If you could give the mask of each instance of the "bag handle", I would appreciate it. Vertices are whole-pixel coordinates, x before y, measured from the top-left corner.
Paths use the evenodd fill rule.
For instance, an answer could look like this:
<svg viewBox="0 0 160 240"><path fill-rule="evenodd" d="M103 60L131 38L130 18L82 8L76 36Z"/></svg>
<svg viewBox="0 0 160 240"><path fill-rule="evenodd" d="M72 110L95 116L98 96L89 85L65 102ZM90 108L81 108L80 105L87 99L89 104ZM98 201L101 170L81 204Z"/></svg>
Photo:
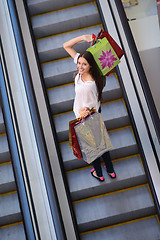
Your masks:
<svg viewBox="0 0 160 240"><path fill-rule="evenodd" d="M96 45L95 44L102 41L102 40L98 38L95 34L92 34L92 40L93 38L91 45L92 47L94 44L96 49Z"/></svg>
<svg viewBox="0 0 160 240"><path fill-rule="evenodd" d="M97 111L93 108L90 109L90 114L86 117L82 118L84 117L82 117L84 112L85 112L85 110L83 111L82 112L78 118L77 119L79 122L80 120L83 121L88 117Z"/></svg>

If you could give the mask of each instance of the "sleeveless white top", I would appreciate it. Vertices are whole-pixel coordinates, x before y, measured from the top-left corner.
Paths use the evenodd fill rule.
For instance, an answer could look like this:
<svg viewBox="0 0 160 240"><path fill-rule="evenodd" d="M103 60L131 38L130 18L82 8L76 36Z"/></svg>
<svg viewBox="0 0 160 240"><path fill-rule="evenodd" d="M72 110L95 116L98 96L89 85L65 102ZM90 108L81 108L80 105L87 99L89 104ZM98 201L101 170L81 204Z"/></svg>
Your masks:
<svg viewBox="0 0 160 240"><path fill-rule="evenodd" d="M100 103L98 100L98 95L97 88L94 80L83 82L81 78L81 75L78 73L75 78L75 97L73 109L74 112L77 119L79 116L79 110L83 107L94 108L98 113L99 106L100 108ZM77 63L77 61L79 54L80 53L77 53L74 59L74 63L78 64Z"/></svg>

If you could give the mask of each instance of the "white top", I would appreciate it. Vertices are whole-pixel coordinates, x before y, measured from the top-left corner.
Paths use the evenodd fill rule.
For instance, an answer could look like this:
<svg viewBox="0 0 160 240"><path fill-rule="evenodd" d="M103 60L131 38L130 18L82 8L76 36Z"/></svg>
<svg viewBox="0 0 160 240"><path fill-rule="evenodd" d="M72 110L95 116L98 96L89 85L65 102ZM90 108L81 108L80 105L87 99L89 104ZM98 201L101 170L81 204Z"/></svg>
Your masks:
<svg viewBox="0 0 160 240"><path fill-rule="evenodd" d="M75 78L75 97L73 109L77 119L79 116L79 110L83 107L94 108L98 113L99 106L100 108L100 103L98 100L98 95L97 88L94 80L83 82L81 78L81 75L78 73ZM79 53L77 53L74 59L74 61L77 65L77 61L79 54Z"/></svg>

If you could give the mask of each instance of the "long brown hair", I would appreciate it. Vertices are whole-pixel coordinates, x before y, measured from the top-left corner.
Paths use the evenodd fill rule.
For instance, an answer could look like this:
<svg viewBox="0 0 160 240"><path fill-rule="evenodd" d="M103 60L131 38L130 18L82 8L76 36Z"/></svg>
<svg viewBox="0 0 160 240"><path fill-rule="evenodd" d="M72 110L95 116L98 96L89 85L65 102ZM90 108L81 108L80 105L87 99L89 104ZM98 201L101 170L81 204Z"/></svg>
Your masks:
<svg viewBox="0 0 160 240"><path fill-rule="evenodd" d="M86 51L82 53L78 56L78 60L81 57L85 58L91 67L90 69L90 73L96 84L98 95L98 101L102 101L102 91L106 83L106 78L105 76L101 76L100 72L94 59L91 53L87 51Z"/></svg>

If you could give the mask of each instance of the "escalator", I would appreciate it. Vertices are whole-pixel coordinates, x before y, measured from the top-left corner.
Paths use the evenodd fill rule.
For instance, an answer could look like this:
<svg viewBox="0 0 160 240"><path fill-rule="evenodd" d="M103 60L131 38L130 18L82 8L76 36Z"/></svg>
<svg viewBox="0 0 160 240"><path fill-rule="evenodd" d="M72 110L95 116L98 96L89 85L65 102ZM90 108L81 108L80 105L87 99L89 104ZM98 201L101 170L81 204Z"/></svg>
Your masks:
<svg viewBox="0 0 160 240"><path fill-rule="evenodd" d="M5 125L3 117L2 108L0 110L0 239L3 240L14 240L18 239L25 240L26 238L24 228L22 215L18 196L14 173L13 172L12 162L6 133Z"/></svg>
<svg viewBox="0 0 160 240"><path fill-rule="evenodd" d="M107 83L103 92L102 116L108 130L114 149L110 152L117 176L115 180L111 180L104 170L105 183L100 183L90 175L91 166L89 166L82 160L75 159L69 147L68 136L68 122L75 118L72 109L74 94L73 74L76 70L76 66L62 47L64 42L72 38L85 34L98 33L102 27L102 21L95 1L77 0L76 4L71 0L66 1L28 0L28 7L30 15L38 53L50 105L50 109L57 134L58 142L62 157L66 176L68 181L72 203L75 214L79 232L81 239L87 240L92 239L98 240L101 238L109 240L114 239L150 239L155 240L160 238L160 230L159 221L156 209L151 193L143 165L143 160L134 133L131 123L118 73L115 70L107 79ZM88 47L87 43L81 42L76 45L75 49L78 51L83 51Z"/></svg>

